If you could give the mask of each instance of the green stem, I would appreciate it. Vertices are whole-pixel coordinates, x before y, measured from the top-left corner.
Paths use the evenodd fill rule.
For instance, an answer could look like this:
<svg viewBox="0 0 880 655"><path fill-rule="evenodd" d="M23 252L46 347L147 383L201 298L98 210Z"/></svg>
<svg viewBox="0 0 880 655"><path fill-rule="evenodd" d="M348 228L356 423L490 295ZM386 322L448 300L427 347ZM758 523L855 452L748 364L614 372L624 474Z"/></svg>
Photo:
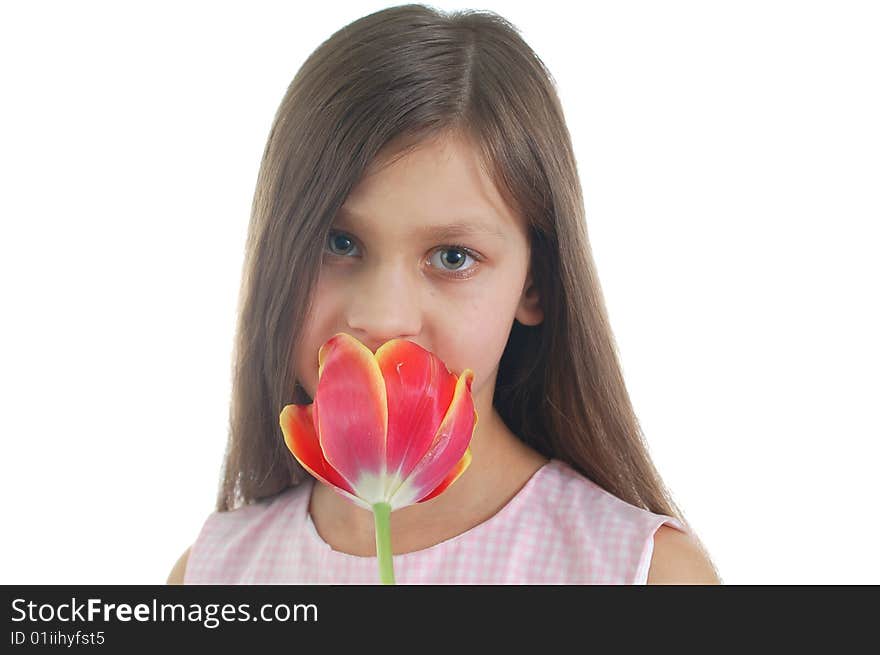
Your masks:
<svg viewBox="0 0 880 655"><path fill-rule="evenodd" d="M373 504L373 510L375 521L376 547L379 566L380 579L382 584L395 584L393 568L390 526L390 521L391 509L390 504L383 502Z"/></svg>

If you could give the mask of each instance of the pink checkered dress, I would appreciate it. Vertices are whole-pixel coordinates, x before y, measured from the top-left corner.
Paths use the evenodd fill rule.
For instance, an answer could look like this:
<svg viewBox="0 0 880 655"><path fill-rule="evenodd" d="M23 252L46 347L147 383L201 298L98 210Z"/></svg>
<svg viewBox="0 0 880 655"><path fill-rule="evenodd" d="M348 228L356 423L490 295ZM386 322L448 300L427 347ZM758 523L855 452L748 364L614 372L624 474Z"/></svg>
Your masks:
<svg viewBox="0 0 880 655"><path fill-rule="evenodd" d="M552 459L536 472L508 503L491 518L457 536L430 547L392 557L396 584L645 584L651 559L654 533L665 522L682 531L687 531L675 517L655 514L626 503L587 479L562 460ZM380 584L377 558L357 556L333 550L319 535L307 510L315 479L311 478L268 499L227 512L214 512L207 517L191 549L184 578L186 584Z"/></svg>

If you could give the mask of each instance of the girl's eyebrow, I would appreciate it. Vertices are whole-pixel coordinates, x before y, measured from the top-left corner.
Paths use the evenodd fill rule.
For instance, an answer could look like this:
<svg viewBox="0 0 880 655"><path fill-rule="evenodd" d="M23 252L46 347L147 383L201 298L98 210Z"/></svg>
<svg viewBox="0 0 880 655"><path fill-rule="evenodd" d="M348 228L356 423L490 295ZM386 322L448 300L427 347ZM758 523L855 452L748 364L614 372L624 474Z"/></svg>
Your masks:
<svg viewBox="0 0 880 655"><path fill-rule="evenodd" d="M482 222L478 220L473 221L459 220L447 224L427 225L420 225L414 228L411 233L411 237L421 237L436 240L446 240L454 237L484 235L494 236L502 240L507 238L499 227ZM343 206L339 210L334 221L334 227L346 228L354 230L358 229L349 221L358 221L358 214Z"/></svg>

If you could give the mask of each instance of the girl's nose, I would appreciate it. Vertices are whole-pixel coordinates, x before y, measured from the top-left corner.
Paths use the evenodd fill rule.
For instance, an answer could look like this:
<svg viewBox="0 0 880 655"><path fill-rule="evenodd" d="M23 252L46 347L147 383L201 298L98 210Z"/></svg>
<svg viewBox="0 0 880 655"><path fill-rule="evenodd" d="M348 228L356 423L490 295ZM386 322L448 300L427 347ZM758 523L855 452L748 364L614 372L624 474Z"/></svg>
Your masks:
<svg viewBox="0 0 880 655"><path fill-rule="evenodd" d="M347 305L347 322L352 334L373 351L387 341L396 338L408 338L418 335L421 330L421 310L418 283L414 275L408 275L401 266L390 264L377 267L374 271L363 272L357 281L352 280L350 299Z"/></svg>

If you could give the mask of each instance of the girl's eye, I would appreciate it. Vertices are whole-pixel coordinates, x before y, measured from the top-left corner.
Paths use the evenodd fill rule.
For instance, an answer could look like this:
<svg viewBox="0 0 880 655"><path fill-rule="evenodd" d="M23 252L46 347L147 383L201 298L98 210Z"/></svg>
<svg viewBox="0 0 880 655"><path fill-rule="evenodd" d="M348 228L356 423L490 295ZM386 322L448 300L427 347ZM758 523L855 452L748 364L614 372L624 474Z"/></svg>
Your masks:
<svg viewBox="0 0 880 655"><path fill-rule="evenodd" d="M341 233L331 232L328 240L331 246L331 252L334 254L338 254L344 257L346 253L338 253L333 250L334 247L344 251L350 248L353 244L353 240Z"/></svg>
<svg viewBox="0 0 880 655"><path fill-rule="evenodd" d="M463 277L471 274L474 264L465 267L465 263L468 258L475 259L474 254L469 250L461 246L450 245L438 249L432 257L432 265L435 258L439 261L438 269L452 273L457 277Z"/></svg>
<svg viewBox="0 0 880 655"><path fill-rule="evenodd" d="M465 267L465 263L468 258L474 261L479 261L479 256L473 251L463 246L455 245L446 245L437 249L431 259L432 265L439 270L448 273L453 277L463 278L470 276L475 268L474 264ZM329 248L331 254L342 257L347 257L354 245L354 240L343 233L331 231L328 238ZM435 259L438 263L434 263Z"/></svg>

